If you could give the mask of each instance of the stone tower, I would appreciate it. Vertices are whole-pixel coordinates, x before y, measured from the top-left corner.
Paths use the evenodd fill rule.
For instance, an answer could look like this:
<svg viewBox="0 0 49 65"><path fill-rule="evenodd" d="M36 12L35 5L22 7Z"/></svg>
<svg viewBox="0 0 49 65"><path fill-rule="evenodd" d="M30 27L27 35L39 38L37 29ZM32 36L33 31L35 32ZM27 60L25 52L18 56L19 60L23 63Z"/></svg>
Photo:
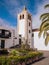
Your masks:
<svg viewBox="0 0 49 65"><path fill-rule="evenodd" d="M22 37L22 38L23 43L27 43L31 46L29 47L33 47L32 44L32 15L29 13L28 12L25 6L21 13L18 14L18 32Z"/></svg>

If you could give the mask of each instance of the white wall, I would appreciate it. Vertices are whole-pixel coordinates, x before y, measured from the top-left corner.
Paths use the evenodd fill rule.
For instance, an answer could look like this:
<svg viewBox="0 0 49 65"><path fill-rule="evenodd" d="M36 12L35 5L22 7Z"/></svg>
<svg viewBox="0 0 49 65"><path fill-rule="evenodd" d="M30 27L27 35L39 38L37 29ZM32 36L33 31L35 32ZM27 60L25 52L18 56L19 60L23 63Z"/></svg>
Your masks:
<svg viewBox="0 0 49 65"><path fill-rule="evenodd" d="M19 32L18 33L22 35L23 38L25 35L25 20L21 19L23 20L19 20Z"/></svg>
<svg viewBox="0 0 49 65"><path fill-rule="evenodd" d="M32 39L31 48L35 49L34 48L34 37L32 37L31 41Z"/></svg>
<svg viewBox="0 0 49 65"><path fill-rule="evenodd" d="M14 45L20 44L18 43L18 41L19 43L18 38L17 29L4 27L2 26L0 26L0 30L1 29L9 30L11 33L11 37L6 39L4 38L5 39L1 38L0 39L0 44L1 46L1 41L2 39L5 40L5 48L8 48L13 46ZM17 39L15 39L16 37Z"/></svg>
<svg viewBox="0 0 49 65"><path fill-rule="evenodd" d="M6 39L5 42L5 48L9 48L9 47L13 46L13 40L11 39Z"/></svg>
<svg viewBox="0 0 49 65"><path fill-rule="evenodd" d="M43 34L40 39L38 36L38 32L34 32L34 47L38 49L39 50L49 50L49 42L47 46L45 46L45 45L44 42L45 44L45 39L43 38Z"/></svg>
<svg viewBox="0 0 49 65"><path fill-rule="evenodd" d="M14 37L13 30L10 30L11 34L11 37L9 39L5 39L5 48L8 48L14 45L13 37L14 39L13 35Z"/></svg>

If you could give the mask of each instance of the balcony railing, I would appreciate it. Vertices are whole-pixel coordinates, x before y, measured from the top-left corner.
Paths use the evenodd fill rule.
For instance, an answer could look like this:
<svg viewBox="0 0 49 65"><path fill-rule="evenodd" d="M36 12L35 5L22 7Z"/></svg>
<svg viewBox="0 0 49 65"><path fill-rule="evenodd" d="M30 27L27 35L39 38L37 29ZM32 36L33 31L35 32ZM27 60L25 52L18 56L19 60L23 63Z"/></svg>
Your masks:
<svg viewBox="0 0 49 65"><path fill-rule="evenodd" d="M7 30L0 30L1 31L0 34L0 38L10 38L11 36L11 32ZM7 34L7 32L8 32L8 33Z"/></svg>

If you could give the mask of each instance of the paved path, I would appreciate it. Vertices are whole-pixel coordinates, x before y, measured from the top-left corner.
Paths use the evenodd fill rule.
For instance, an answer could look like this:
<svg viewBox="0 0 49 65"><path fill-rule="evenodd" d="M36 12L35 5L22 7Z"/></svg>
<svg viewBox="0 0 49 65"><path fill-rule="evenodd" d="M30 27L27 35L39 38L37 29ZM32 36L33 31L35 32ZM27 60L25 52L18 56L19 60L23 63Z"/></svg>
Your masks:
<svg viewBox="0 0 49 65"><path fill-rule="evenodd" d="M49 52L43 52L45 57L45 58L32 64L33 65L49 65Z"/></svg>

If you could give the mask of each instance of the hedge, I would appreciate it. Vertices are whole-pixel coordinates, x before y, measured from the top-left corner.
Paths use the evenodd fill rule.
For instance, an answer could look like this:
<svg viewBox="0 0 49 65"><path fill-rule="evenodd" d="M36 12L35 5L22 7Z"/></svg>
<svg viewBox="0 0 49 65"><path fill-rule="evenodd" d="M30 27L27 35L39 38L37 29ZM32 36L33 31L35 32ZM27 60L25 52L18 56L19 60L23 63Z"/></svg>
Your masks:
<svg viewBox="0 0 49 65"><path fill-rule="evenodd" d="M27 62L28 59L32 58L32 59L36 57L40 57L43 56L43 53L39 52L28 52L27 54L23 56L21 55L17 55L13 56L15 55L4 56L0 56L0 65L12 65L14 62L14 65L17 65L18 62Z"/></svg>

